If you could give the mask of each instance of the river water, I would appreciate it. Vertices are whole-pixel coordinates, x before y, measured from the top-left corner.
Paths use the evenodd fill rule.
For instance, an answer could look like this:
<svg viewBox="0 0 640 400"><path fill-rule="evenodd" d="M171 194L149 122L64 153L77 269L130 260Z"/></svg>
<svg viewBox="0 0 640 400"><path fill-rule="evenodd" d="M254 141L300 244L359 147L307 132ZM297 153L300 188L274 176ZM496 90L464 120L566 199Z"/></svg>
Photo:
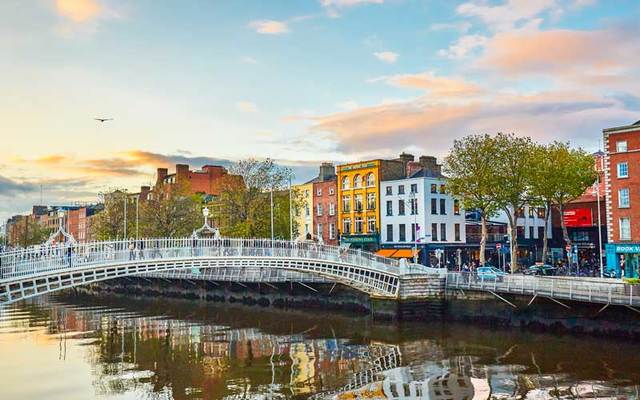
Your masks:
<svg viewBox="0 0 640 400"><path fill-rule="evenodd" d="M459 399L571 399L575 398L636 399L640 390L640 345L627 341L532 333L515 330L498 330L444 323L430 323L399 326L374 322L370 318L297 311L286 311L180 300L143 300L121 297L57 296L9 306L0 310L0 399L233 399L326 398L345 399L368 398Z"/></svg>

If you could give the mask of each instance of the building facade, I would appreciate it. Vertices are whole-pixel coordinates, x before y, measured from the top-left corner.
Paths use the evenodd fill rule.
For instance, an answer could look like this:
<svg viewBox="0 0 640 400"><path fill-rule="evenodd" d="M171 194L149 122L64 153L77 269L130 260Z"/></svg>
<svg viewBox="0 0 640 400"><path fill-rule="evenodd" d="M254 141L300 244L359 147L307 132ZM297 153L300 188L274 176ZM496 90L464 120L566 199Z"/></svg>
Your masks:
<svg viewBox="0 0 640 400"><path fill-rule="evenodd" d="M381 243L384 249L414 248L418 253L414 257L424 264L433 264L436 249L443 249L447 247L455 247L460 248L466 243L465 220L465 214L459 201L446 193L446 182L440 171L440 165L436 169L421 168L415 171L407 178L394 180L386 180L381 182ZM414 256L413 252L396 252L391 254L384 253L385 256L405 256L409 254Z"/></svg>
<svg viewBox="0 0 640 400"><path fill-rule="evenodd" d="M175 173L169 174L167 168L157 168L156 179L156 186L164 185L170 188L174 185L181 184L186 186L190 194L200 194L212 196L219 196L225 185L232 184L243 184L242 176L234 175L228 173L227 169L222 166L210 165L205 165L199 170L191 170L188 164L176 164L175 169ZM140 194L141 200L145 200L152 192L148 186L142 186Z"/></svg>
<svg viewBox="0 0 640 400"><path fill-rule="evenodd" d="M315 235L322 239L323 243L331 245L338 245L338 211L337 178L334 165L329 163L321 164L318 177L314 180L312 193L313 197L313 221L315 228Z"/></svg>
<svg viewBox="0 0 640 400"><path fill-rule="evenodd" d="M294 224L294 238L301 240L311 239L314 235L313 214L313 180L303 184L295 185L292 187L301 200L301 202L295 206L293 212L294 216L293 220Z"/></svg>
<svg viewBox="0 0 640 400"><path fill-rule="evenodd" d="M407 155L413 160L413 156L403 154L398 160L383 160L379 159L340 165L337 168L338 208L338 223L340 235L340 244L375 251L379 247L380 231L380 182L384 180L399 179L406 176Z"/></svg>
<svg viewBox="0 0 640 400"><path fill-rule="evenodd" d="M634 277L639 277L640 259L640 120L631 125L603 129L605 152L605 186L606 200L607 234L608 243L606 247L607 269L614 272L619 276Z"/></svg>

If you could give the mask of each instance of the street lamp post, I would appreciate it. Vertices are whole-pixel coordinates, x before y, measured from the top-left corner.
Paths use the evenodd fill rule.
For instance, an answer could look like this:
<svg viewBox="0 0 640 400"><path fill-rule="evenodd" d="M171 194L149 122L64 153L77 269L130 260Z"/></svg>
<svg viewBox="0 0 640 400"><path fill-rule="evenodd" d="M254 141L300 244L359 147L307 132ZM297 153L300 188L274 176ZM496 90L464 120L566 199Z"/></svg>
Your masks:
<svg viewBox="0 0 640 400"><path fill-rule="evenodd" d="M274 238L274 210L273 195L273 191L274 189L272 184L270 194L270 214L271 234L271 239L273 242Z"/></svg>
<svg viewBox="0 0 640 400"><path fill-rule="evenodd" d="M127 240L127 205L128 199L126 194L125 192L124 199L124 232L123 239Z"/></svg>
<svg viewBox="0 0 640 400"><path fill-rule="evenodd" d="M597 207L598 235L599 245L598 249L599 257L600 277L602 278L604 275L603 257L602 250L602 234L601 219L600 196L600 177L598 172L596 182L596 186L594 191L596 195L597 201Z"/></svg>

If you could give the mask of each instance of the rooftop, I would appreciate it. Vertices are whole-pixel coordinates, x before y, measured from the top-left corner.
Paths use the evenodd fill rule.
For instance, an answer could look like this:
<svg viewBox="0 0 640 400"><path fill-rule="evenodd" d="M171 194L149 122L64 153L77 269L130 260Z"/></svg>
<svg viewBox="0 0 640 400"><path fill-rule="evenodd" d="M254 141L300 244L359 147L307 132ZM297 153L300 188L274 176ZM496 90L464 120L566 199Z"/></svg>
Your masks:
<svg viewBox="0 0 640 400"><path fill-rule="evenodd" d="M621 131L633 130L637 129L640 130L640 120L639 120L634 123L629 125L615 127L603 129L604 134L605 133L611 133Z"/></svg>

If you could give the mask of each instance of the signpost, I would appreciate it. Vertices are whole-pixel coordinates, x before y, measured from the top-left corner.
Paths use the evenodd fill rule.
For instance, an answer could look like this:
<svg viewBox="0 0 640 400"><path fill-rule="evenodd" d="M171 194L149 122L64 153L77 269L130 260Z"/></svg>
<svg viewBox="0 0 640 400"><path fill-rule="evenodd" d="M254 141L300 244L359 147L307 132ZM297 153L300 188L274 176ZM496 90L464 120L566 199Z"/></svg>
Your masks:
<svg viewBox="0 0 640 400"><path fill-rule="evenodd" d="M504 263L501 267L501 252L502 244L500 243L496 243L496 247L498 259L498 268L499 268L504 270Z"/></svg>

